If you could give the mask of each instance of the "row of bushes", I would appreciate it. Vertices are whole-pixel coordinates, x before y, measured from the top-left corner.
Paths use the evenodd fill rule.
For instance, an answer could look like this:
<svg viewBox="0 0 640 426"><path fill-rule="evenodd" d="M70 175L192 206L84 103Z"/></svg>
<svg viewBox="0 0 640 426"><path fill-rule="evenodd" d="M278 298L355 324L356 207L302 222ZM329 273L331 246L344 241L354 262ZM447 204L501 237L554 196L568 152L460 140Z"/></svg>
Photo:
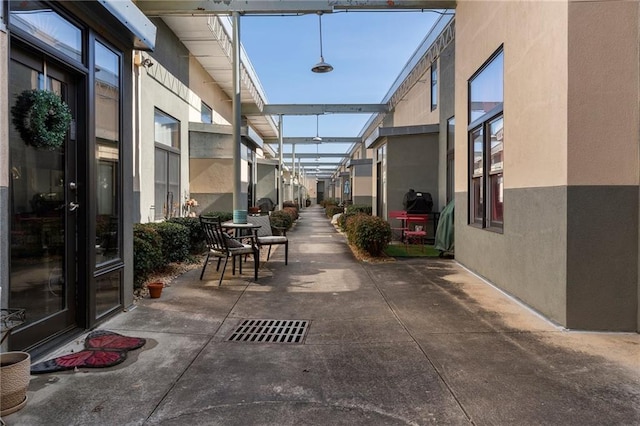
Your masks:
<svg viewBox="0 0 640 426"><path fill-rule="evenodd" d="M338 200L333 198L327 198L325 199L324 199L319 203L322 207L326 209L328 205L329 206L336 206L340 204Z"/></svg>
<svg viewBox="0 0 640 426"><path fill-rule="evenodd" d="M362 213L358 213L347 217L345 225L348 241L360 249L365 251L373 256L377 256L381 254L391 241L391 231L390 224L383 219L379 217Z"/></svg>
<svg viewBox="0 0 640 426"><path fill-rule="evenodd" d="M140 289L151 273L161 270L167 264L177 262L192 262L196 260L196 256L202 254L206 249L204 234L200 225L199 217L175 217L162 222L139 224L134 224L133 234L134 256L134 289ZM289 230L299 215L296 207L287 207L282 210L272 212L270 216L271 225ZM218 216L223 222L233 219L233 212L207 212L202 215L209 217Z"/></svg>
<svg viewBox="0 0 640 426"><path fill-rule="evenodd" d="M365 251L373 256L377 256L381 254L391 241L391 231L390 224L381 218L372 215L372 207L367 205L358 205L357 204L347 206L343 213L338 219L338 225L342 231L346 233L348 241L360 249ZM328 216L330 211L335 211L330 205L326 209Z"/></svg>

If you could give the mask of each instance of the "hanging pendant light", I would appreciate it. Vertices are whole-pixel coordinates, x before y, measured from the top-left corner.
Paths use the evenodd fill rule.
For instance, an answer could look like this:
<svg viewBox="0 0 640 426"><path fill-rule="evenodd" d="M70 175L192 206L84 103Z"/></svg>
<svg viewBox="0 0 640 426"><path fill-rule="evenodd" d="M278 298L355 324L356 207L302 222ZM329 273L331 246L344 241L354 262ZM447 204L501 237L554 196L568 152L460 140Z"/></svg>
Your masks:
<svg viewBox="0 0 640 426"><path fill-rule="evenodd" d="M322 142L322 138L320 137L319 136L319 115L317 115L316 118L317 118L316 123L316 135L312 140L317 143L317 144Z"/></svg>
<svg viewBox="0 0 640 426"><path fill-rule="evenodd" d="M324 62L322 44L322 26L321 22L322 12L318 12L319 19L320 51L320 62L313 66L311 70L316 73L326 73L332 71L333 67L328 63Z"/></svg>

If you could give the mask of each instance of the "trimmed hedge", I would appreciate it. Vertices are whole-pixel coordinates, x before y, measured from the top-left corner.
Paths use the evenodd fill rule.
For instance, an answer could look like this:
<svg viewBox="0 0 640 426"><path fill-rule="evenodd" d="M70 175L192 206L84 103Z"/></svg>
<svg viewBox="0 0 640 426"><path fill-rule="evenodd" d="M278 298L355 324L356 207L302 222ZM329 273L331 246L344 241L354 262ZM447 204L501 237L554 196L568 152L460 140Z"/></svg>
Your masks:
<svg viewBox="0 0 640 426"><path fill-rule="evenodd" d="M186 227L189 231L189 254L202 254L206 249L205 236L198 217L176 217L168 220L168 222L177 223Z"/></svg>
<svg viewBox="0 0 640 426"><path fill-rule="evenodd" d="M372 215L372 206L366 205L357 204L353 204L346 207L346 213L362 213L370 215Z"/></svg>
<svg viewBox="0 0 640 426"><path fill-rule="evenodd" d="M233 219L233 214L232 212L220 211L212 211L204 213L203 212L202 216L209 217L220 217L221 221L223 222L228 221Z"/></svg>
<svg viewBox="0 0 640 426"><path fill-rule="evenodd" d="M150 273L158 269L163 266L162 239L153 224L134 224L133 230L134 260L134 289L140 289Z"/></svg>
<svg viewBox="0 0 640 426"><path fill-rule="evenodd" d="M376 216L372 216L362 213L358 213L349 216L346 222L346 227L347 237L350 243L374 256L380 255L391 241L391 229L390 224L381 218Z"/></svg>
<svg viewBox="0 0 640 426"><path fill-rule="evenodd" d="M343 211L345 210L341 207L333 205L330 205L325 208L326 217L331 218L336 214L345 212Z"/></svg>
<svg viewBox="0 0 640 426"><path fill-rule="evenodd" d="M288 230L292 227L294 220L290 213L284 210L278 210L271 213L270 217L270 221L273 226L276 227L284 228Z"/></svg>
<svg viewBox="0 0 640 426"><path fill-rule="evenodd" d="M328 199L323 199L320 203L321 206L325 208L330 205L337 206L339 203L336 199L332 198L326 198Z"/></svg>
<svg viewBox="0 0 640 426"><path fill-rule="evenodd" d="M158 232L162 240L162 250L165 263L180 262L189 260L190 248L190 237L189 228L180 224L167 221L163 222L155 223Z"/></svg>

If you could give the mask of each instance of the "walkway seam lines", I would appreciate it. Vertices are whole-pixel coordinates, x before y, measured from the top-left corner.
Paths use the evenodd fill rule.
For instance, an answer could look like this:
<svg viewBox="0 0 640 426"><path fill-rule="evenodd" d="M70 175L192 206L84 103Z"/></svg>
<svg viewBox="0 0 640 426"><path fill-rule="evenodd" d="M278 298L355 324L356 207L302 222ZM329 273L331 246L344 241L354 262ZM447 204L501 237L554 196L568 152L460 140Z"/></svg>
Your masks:
<svg viewBox="0 0 640 426"><path fill-rule="evenodd" d="M365 272L374 285L376 289L387 305L400 325L410 337L423 354L425 358L434 370L444 385L450 393L466 417L473 426L475 423L452 388L447 382L442 374L417 340L407 328L391 305L391 303L379 287L377 282L366 267L360 263L360 266Z"/></svg>

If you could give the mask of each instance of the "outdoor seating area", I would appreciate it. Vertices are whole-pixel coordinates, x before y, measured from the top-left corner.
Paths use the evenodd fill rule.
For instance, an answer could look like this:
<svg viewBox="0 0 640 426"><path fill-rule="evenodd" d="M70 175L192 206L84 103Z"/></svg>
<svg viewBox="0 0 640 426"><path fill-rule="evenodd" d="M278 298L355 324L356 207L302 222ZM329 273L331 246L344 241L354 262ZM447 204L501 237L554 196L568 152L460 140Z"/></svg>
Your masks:
<svg viewBox="0 0 640 426"><path fill-rule="evenodd" d="M200 280L202 280L211 256L217 257L216 271L220 271L220 265L224 259L218 285L221 285L229 258L232 260L232 274L235 276L236 258L238 258L239 274L242 274L242 265L251 255L254 261L254 279L258 281L258 271L260 263L260 251L262 247L268 247L267 262L270 258L273 245L284 245L284 265L288 264L288 239L286 235L286 228L279 227L272 224L268 215L250 216L248 223L235 223L231 221L222 222L220 217L210 217L200 216L200 222L206 241L208 251L201 271ZM274 229L280 235L274 235Z"/></svg>
<svg viewBox="0 0 640 426"><path fill-rule="evenodd" d="M254 279L258 280L258 271L260 258L259 253L259 249L253 235L246 235L239 237L232 237L228 234L219 217L208 217L200 216L200 223L205 236L208 251L200 276L200 280L202 280L211 256L218 257L216 271L220 271L220 265L223 258L224 261L218 285L221 285L229 258L232 258L232 274L235 275L235 270L236 258L240 256L239 263L239 273L242 274L242 255L252 255L254 260Z"/></svg>
<svg viewBox="0 0 640 426"><path fill-rule="evenodd" d="M412 241L417 241L423 244L427 242L434 243L440 216L440 212L433 212L421 214L413 213L409 213L405 210L398 210L396 211L390 211L388 214L393 239L407 244L411 242L406 240L408 235Z"/></svg>

